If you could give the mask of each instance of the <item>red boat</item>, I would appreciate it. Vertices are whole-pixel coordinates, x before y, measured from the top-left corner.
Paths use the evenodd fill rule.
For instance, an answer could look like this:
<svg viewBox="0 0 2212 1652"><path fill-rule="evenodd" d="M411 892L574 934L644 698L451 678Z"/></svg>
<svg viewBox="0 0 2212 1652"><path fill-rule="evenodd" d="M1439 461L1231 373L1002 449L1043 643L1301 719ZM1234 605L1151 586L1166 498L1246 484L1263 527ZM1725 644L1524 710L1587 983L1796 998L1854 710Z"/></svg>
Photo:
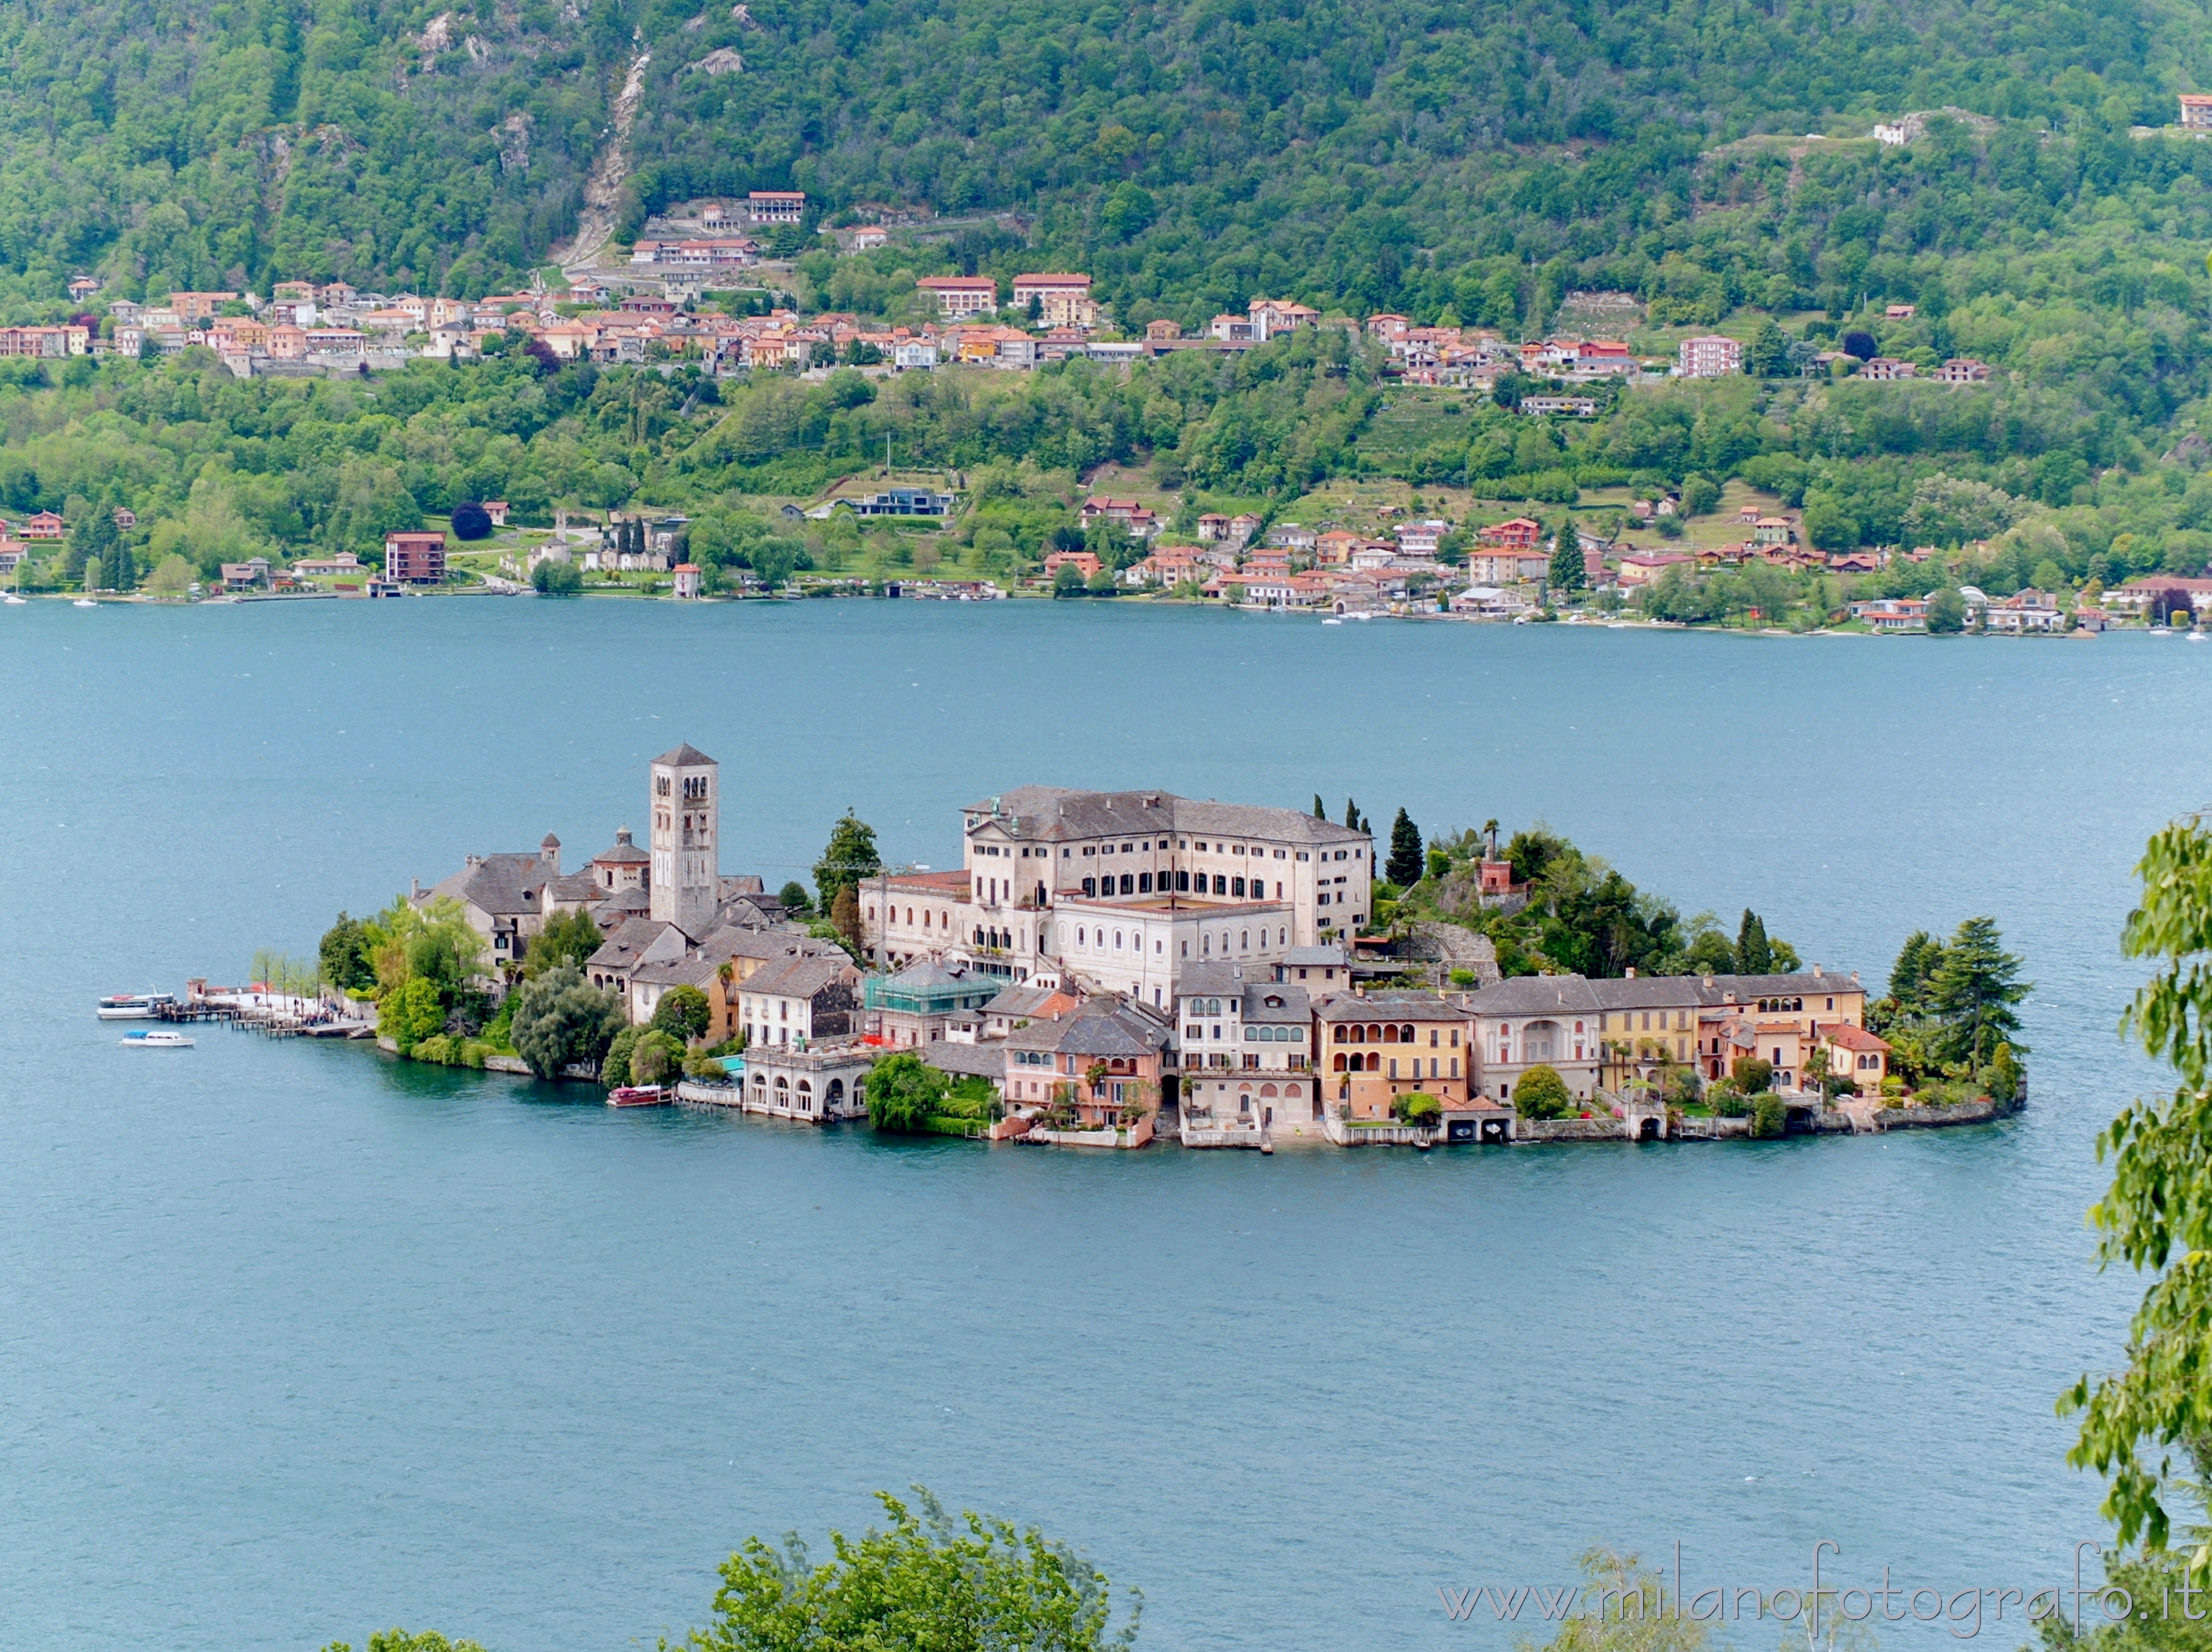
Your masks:
<svg viewBox="0 0 2212 1652"><path fill-rule="evenodd" d="M672 1093L661 1086L624 1086L615 1089L608 1094L607 1105L618 1108L670 1105L672 1100Z"/></svg>

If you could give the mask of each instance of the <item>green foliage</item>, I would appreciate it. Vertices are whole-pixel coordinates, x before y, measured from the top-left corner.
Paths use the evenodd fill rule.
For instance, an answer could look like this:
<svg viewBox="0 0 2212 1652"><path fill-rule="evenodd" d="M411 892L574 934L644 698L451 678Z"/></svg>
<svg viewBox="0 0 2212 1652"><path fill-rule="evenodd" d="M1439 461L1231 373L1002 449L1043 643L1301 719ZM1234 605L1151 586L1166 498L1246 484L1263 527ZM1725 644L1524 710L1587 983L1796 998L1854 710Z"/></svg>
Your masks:
<svg viewBox="0 0 2212 1652"><path fill-rule="evenodd" d="M2008 1042L2000 1042L1996 1048L1987 1072L1986 1084L1991 1098L2002 1106L2009 1106L2019 1097L2023 1082L2022 1072Z"/></svg>
<svg viewBox="0 0 2212 1652"><path fill-rule="evenodd" d="M408 1053L416 1043L436 1034L446 1022L446 1006L436 984L428 978L415 975L384 994L379 1005L378 1029L380 1036L392 1040L403 1054Z"/></svg>
<svg viewBox="0 0 2212 1652"><path fill-rule="evenodd" d="M1561 1118L1577 1107L1574 1096L1559 1073L1551 1065L1540 1063L1525 1070L1513 1085L1512 1100L1517 1115L1535 1121Z"/></svg>
<svg viewBox="0 0 2212 1652"><path fill-rule="evenodd" d="M1929 596L1925 622L1927 629L1931 635L1956 635L1964 629L1968 613L1963 598L1957 589L1946 586Z"/></svg>
<svg viewBox="0 0 2212 1652"><path fill-rule="evenodd" d="M1786 1132L1786 1109L1780 1097L1770 1092L1757 1096L1752 1103L1750 1136L1759 1139L1771 1139L1782 1137Z"/></svg>
<svg viewBox="0 0 2212 1652"><path fill-rule="evenodd" d="M834 912L840 891L855 889L863 879L878 874L883 866L873 829L848 811L836 823L822 857L812 869L817 898L823 908Z"/></svg>
<svg viewBox="0 0 2212 1652"><path fill-rule="evenodd" d="M581 569L572 561L558 561L549 559L539 562L531 571L531 582L533 589L541 596L574 596L581 592L583 583Z"/></svg>
<svg viewBox="0 0 2212 1652"><path fill-rule="evenodd" d="M1929 987L1933 1010L1942 1020L1949 1035L1947 1042L1952 1058L1978 1067L2000 1043L2009 1042L2008 1055L2027 1049L2017 1040L2020 1023L2014 1009L2033 987L2019 979L2022 959L2002 951L1994 919L1977 916L1962 923L1947 946Z"/></svg>
<svg viewBox="0 0 2212 1652"><path fill-rule="evenodd" d="M1397 812L1391 832L1391 847L1385 866L1385 876L1390 883L1402 889L1419 881L1424 872L1424 855L1420 833L1402 806Z"/></svg>
<svg viewBox="0 0 2212 1652"><path fill-rule="evenodd" d="M514 997L508 1037L515 1050L538 1078L550 1079L570 1063L589 1064L599 1060L625 1023L622 1005L616 993L592 987L573 964L562 963L524 982Z"/></svg>
<svg viewBox="0 0 2212 1652"><path fill-rule="evenodd" d="M1740 975L1765 975L1772 972L1773 953L1762 920L1747 908L1743 913L1735 948L1734 972Z"/></svg>
<svg viewBox="0 0 2212 1652"><path fill-rule="evenodd" d="M631 1060L636 1046L647 1029L642 1027L625 1025L614 1035L600 1063L600 1081L609 1089L625 1087L633 1082Z"/></svg>
<svg viewBox="0 0 2212 1652"><path fill-rule="evenodd" d="M1442 1103L1438 1097L1424 1092L1412 1091L1394 1097L1391 1109L1394 1117L1407 1124L1417 1126L1433 1125L1441 1115Z"/></svg>
<svg viewBox="0 0 2212 1652"><path fill-rule="evenodd" d="M791 916L803 920L814 915L812 902L804 884L794 879L787 882L779 891L776 898Z"/></svg>
<svg viewBox="0 0 2212 1652"><path fill-rule="evenodd" d="M524 973L533 976L562 968L581 969L605 940L590 913L580 909L555 914L545 920L539 933L530 938L524 957Z"/></svg>
<svg viewBox="0 0 2212 1652"><path fill-rule="evenodd" d="M2113 1523L2123 1550L2142 1540L2149 1549L2163 1549L2172 1527L2168 1506L2178 1497L2194 1506L2202 1496L2195 1485L2176 1484L2175 1447L2201 1456L2212 1434L2212 831L2194 814L2154 834L2136 868L2143 892L2119 939L2129 957L2156 959L2157 972L2136 993L2121 1024L2180 1080L2170 1097L2138 1100L2125 1107L2097 1139L2097 1157L2112 1161L2112 1184L2088 1212L2101 1266L2118 1262L2154 1276L2128 1328L2127 1369L2094 1380L2085 1376L2059 1400L2059 1411L2082 1412L2081 1434L2066 1461L2107 1477L2103 1513ZM2195 1571L2212 1564L2212 1544L2200 1542L2190 1563Z"/></svg>
<svg viewBox="0 0 2212 1652"><path fill-rule="evenodd" d="M682 1071L684 1051L683 1044L671 1032L650 1026L641 1032L629 1054L629 1084L647 1086L673 1082Z"/></svg>
<svg viewBox="0 0 2212 1652"><path fill-rule="evenodd" d="M365 992L376 985L376 974L369 955L370 942L368 927L342 911L331 928L325 932L319 945L319 959L323 979L342 992Z"/></svg>
<svg viewBox="0 0 2212 1652"><path fill-rule="evenodd" d="M485 1652L481 1644L472 1640L449 1641L436 1631L411 1633L397 1627L370 1635L367 1652ZM323 1649L323 1652L353 1652L349 1643L335 1641Z"/></svg>
<svg viewBox="0 0 2212 1652"><path fill-rule="evenodd" d="M1756 1096L1771 1090L1775 1079L1772 1064L1762 1057L1736 1057L1730 1066L1730 1078L1735 1088L1745 1095Z"/></svg>
<svg viewBox="0 0 2212 1652"><path fill-rule="evenodd" d="M670 1035L680 1045L703 1037L713 1020L712 1005L701 988L681 983L670 988L660 996L650 1023L653 1029Z"/></svg>
<svg viewBox="0 0 2212 1652"><path fill-rule="evenodd" d="M947 1076L908 1051L884 1057L872 1066L866 1082L870 1121L874 1129L890 1132L919 1132L931 1115L944 1113L950 1085Z"/></svg>
<svg viewBox="0 0 2212 1652"><path fill-rule="evenodd" d="M664 1639L662 1652L764 1652L772 1648L963 1648L981 1652L1102 1652L1133 1644L1141 1601L1132 1590L1127 1621L1112 1631L1113 1604L1108 1578L1081 1557L1030 1528L968 1511L955 1521L926 1490L916 1487L915 1508L878 1492L890 1525L854 1540L832 1531L834 1560L816 1565L795 1534L778 1550L754 1536L723 1565L709 1623L673 1646Z"/></svg>

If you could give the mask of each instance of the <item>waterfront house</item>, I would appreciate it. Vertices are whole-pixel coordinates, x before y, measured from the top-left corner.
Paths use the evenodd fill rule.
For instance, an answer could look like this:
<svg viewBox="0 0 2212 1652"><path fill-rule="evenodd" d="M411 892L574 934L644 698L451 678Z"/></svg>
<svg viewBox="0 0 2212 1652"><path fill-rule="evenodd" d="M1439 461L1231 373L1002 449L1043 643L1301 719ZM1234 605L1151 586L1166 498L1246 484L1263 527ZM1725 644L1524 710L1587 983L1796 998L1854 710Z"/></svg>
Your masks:
<svg viewBox="0 0 2212 1652"><path fill-rule="evenodd" d="M1218 962L1192 968L1179 984L1176 1009L1181 1084L1180 1114L1187 1127L1194 1119L1261 1128L1310 1126L1322 1121L1323 1099L1312 1058L1313 1017L1310 996L1304 987L1279 981L1280 965L1265 969Z"/></svg>
<svg viewBox="0 0 2212 1652"><path fill-rule="evenodd" d="M821 1046L775 1045L748 1048L731 1074L743 1111L817 1125L866 1116L866 1084L878 1052L865 1044L841 1039Z"/></svg>
<svg viewBox="0 0 2212 1652"><path fill-rule="evenodd" d="M1085 1000L1071 1013L1036 1021L1010 1033L1006 1041L1006 1096L1010 1105L1025 1109L1073 1108L1078 1129L1132 1127L1127 1145L1140 1145L1152 1138L1152 1123L1161 1106L1164 1081L1172 1076L1174 1038L1168 1024L1143 1007L1109 995Z"/></svg>
<svg viewBox="0 0 2212 1652"><path fill-rule="evenodd" d="M1316 1005L1316 1047L1326 1102L1344 1121L1388 1121L1399 1096L1417 1091L1437 1096L1445 1103L1464 1102L1483 1083L1472 1036L1473 1020L1463 996L1389 989L1376 993L1325 995Z"/></svg>
<svg viewBox="0 0 2212 1652"><path fill-rule="evenodd" d="M1815 1048L1826 1051L1828 1073L1850 1079L1863 1095L1876 1094L1888 1074L1887 1061L1893 1049L1885 1040L1857 1025L1841 1021L1816 1027Z"/></svg>
<svg viewBox="0 0 2212 1652"><path fill-rule="evenodd" d="M1928 605L1926 598L1883 599L1859 601L1850 604L1850 613L1876 632L1924 631Z"/></svg>
<svg viewBox="0 0 2212 1652"><path fill-rule="evenodd" d="M1002 1040L1027 1022L1066 1015L1076 1009L1082 1000L1080 994L1060 988L1026 985L1006 986L984 1005L979 1037L991 1041Z"/></svg>
<svg viewBox="0 0 2212 1652"><path fill-rule="evenodd" d="M2054 632L2064 629L2064 613L2057 596L2030 588L1988 604L1983 611L1983 626L1988 632L2018 634Z"/></svg>
<svg viewBox="0 0 2212 1652"><path fill-rule="evenodd" d="M1493 983L1468 996L1464 1001L1480 1054L1481 1073L1476 1084L1480 1092L1502 1102L1510 1102L1512 1087L1529 1067L1540 1064L1553 1067L1578 1101L1590 1101L1599 1086L1600 1006L1590 981L1571 975L1518 977Z"/></svg>
<svg viewBox="0 0 2212 1652"><path fill-rule="evenodd" d="M775 963L765 964L736 984L738 998L738 1030L747 1038L747 1048L770 1044L811 1043L854 1033L861 974L842 954L805 956L794 952Z"/></svg>

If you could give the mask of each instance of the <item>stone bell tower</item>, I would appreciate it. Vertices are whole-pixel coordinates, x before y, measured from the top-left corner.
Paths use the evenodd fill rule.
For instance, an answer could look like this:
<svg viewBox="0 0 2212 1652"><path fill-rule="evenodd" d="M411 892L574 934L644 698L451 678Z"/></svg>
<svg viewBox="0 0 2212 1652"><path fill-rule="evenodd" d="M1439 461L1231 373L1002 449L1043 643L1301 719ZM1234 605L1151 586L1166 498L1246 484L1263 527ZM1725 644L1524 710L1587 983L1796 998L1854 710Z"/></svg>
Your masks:
<svg viewBox="0 0 2212 1652"><path fill-rule="evenodd" d="M653 920L672 922L694 939L705 936L719 908L718 815L719 764L686 743L653 759L650 767L650 842L649 912Z"/></svg>

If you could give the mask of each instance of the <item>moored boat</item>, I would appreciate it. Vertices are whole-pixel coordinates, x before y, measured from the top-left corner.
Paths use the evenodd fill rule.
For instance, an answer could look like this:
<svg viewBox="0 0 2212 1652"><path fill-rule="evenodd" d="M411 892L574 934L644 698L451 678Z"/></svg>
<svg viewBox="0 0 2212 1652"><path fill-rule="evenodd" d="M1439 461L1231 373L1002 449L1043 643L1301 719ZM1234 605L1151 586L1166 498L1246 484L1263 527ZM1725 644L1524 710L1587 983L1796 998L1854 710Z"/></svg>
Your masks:
<svg viewBox="0 0 2212 1652"><path fill-rule="evenodd" d="M96 1007L96 1014L101 1020L121 1020L149 1019L156 1017L162 1007L175 1003L174 995L167 993L124 993L101 998Z"/></svg>
<svg viewBox="0 0 2212 1652"><path fill-rule="evenodd" d="M644 1086L624 1086L611 1090L607 1098L607 1106L618 1108L669 1105L673 1098L664 1087L657 1085Z"/></svg>
<svg viewBox="0 0 2212 1652"><path fill-rule="evenodd" d="M165 1029L136 1031L125 1034L118 1042L124 1048L193 1048L194 1039L181 1033Z"/></svg>

